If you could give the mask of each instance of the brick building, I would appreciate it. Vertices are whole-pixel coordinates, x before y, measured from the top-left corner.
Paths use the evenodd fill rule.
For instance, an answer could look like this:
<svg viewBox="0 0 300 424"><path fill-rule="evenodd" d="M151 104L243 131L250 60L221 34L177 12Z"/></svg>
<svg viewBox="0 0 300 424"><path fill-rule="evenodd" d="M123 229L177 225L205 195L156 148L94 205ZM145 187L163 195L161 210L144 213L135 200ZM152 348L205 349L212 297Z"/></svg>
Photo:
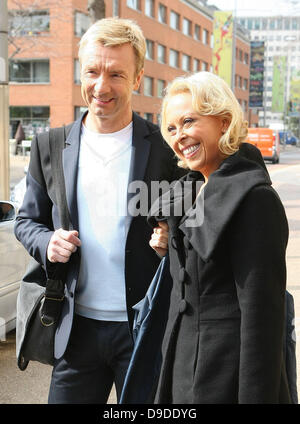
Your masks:
<svg viewBox="0 0 300 424"><path fill-rule="evenodd" d="M21 121L27 136L48 126L54 127L69 123L79 116L85 106L80 94L80 75L77 51L80 38L91 23L87 13L87 0L65 0L60 3L55 0L19 0L20 6L16 1L8 0L11 32L14 36L14 43L9 47L10 63L10 112L11 136L14 135L17 125ZM133 95L133 107L141 116L158 123L162 93L167 83L177 76L190 72L203 70L212 71L213 25L213 11L195 0L105 0L106 16L118 16L135 20L142 27L147 43L147 54L145 64L145 75L138 93ZM235 63L236 73L236 84L235 91L248 119L249 75L249 41L244 34L238 32L236 40L237 58ZM32 3L39 6L32 9Z"/></svg>

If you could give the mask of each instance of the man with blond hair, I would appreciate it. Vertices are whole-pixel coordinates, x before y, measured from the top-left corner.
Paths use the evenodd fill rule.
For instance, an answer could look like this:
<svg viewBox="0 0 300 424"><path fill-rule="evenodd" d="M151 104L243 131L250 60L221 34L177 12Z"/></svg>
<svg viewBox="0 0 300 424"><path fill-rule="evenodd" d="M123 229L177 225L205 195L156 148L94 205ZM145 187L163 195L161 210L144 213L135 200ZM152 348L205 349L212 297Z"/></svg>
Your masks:
<svg viewBox="0 0 300 424"><path fill-rule="evenodd" d="M131 110L132 92L138 89L144 72L145 40L140 28L133 21L116 18L108 18L98 21L89 28L80 41L79 54L81 70L82 95L88 108L87 112L73 124L67 137L63 154L63 167L67 201L71 223L69 231L62 229L58 218L59 214L53 196L54 189L47 144L39 141L39 135L33 140L31 159L27 179L27 191L15 227L16 235L30 253L43 267L47 277L59 262L68 264L63 312L56 333L54 354L55 358L48 403L106 403L113 384L119 398L132 350L132 339L130 335L133 318L132 306L143 298L158 265L159 259L149 245L152 230L138 206L150 197L151 182L165 180L170 182L180 176L171 151L164 143L157 126L143 119ZM135 194L136 187L150 190L146 193Z"/></svg>

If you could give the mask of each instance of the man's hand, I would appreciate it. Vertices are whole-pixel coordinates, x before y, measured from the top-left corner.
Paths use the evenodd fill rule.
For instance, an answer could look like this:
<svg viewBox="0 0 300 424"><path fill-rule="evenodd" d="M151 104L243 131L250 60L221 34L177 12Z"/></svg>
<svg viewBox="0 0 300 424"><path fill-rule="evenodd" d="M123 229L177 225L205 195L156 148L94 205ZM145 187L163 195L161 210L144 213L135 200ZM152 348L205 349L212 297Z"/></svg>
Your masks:
<svg viewBox="0 0 300 424"><path fill-rule="evenodd" d="M154 228L149 244L160 256L165 256L168 250L168 234L169 230L168 225L166 222L159 222L157 227Z"/></svg>
<svg viewBox="0 0 300 424"><path fill-rule="evenodd" d="M55 263L57 262L66 263L68 262L72 253L74 253L81 244L81 242L78 236L78 231L72 230L73 231L68 231L61 229L56 230L52 236L48 245L47 252L47 257L50 262Z"/></svg>

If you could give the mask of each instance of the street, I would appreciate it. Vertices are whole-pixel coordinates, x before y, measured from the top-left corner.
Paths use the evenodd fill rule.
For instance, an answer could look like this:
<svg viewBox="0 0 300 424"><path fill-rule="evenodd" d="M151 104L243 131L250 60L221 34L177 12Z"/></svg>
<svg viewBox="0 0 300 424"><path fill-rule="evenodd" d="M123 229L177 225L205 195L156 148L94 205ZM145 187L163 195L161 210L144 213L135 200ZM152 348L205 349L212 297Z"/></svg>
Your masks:
<svg viewBox="0 0 300 424"><path fill-rule="evenodd" d="M300 392L300 148L287 146L281 154L280 163L275 165L267 163L267 167L271 177L274 187L277 191L284 205L288 219L290 232L289 241L287 252L287 288L294 297L295 307L295 313L296 337L299 341L297 347L298 369L298 392ZM15 333L11 332L7 337L6 341L0 343L0 404L31 404L47 403L47 398L51 372L51 367L35 363L30 363L27 370L23 372L19 371L17 367L15 355ZM112 392L108 403L116 403L115 391ZM25 164L21 163L20 170Z"/></svg>

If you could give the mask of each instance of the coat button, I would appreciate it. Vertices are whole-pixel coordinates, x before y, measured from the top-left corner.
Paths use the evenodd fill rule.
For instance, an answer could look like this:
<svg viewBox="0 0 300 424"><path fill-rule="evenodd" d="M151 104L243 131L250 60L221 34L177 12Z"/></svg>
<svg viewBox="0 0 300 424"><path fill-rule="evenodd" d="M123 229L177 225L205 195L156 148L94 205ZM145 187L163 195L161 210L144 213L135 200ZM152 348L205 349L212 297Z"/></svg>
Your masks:
<svg viewBox="0 0 300 424"><path fill-rule="evenodd" d="M179 311L180 313L184 313L187 307L187 303L185 299L182 299L180 302L179 307Z"/></svg>
<svg viewBox="0 0 300 424"><path fill-rule="evenodd" d="M181 267L183 268L180 268L178 276L179 282L180 283L184 283L187 275L185 268Z"/></svg>

